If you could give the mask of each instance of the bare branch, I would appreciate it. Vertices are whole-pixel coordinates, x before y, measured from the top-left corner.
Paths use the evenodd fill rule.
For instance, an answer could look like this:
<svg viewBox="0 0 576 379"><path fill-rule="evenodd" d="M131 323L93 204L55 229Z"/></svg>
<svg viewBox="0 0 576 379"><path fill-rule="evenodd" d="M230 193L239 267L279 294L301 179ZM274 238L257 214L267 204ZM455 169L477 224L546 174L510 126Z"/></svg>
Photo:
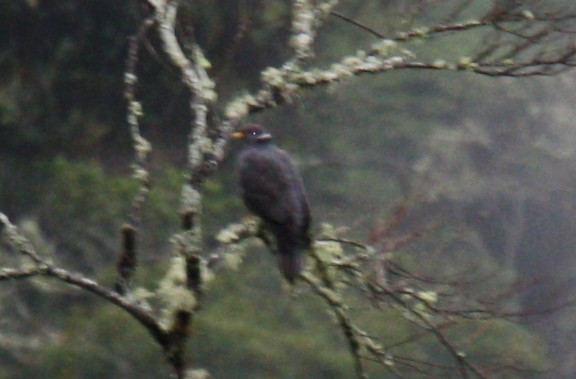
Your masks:
<svg viewBox="0 0 576 379"><path fill-rule="evenodd" d="M331 15L341 19L357 27L362 29L375 36L381 39L385 39L386 37L385 35L373 29L368 26L340 13L335 11L331 11L330 13Z"/></svg>
<svg viewBox="0 0 576 379"><path fill-rule="evenodd" d="M341 294L337 293L327 273L322 261L318 257L314 256L315 262L315 267L320 271L321 282L312 275L306 272L301 275L302 279L307 282L320 297L324 299L332 311L344 335L347 340L350 351L354 359L357 377L363 379L368 377L362 364L361 355L362 343L358 337L357 333L357 329L353 324L351 320L345 312L345 306L341 298Z"/></svg>
<svg viewBox="0 0 576 379"><path fill-rule="evenodd" d="M132 201L131 210L128 218L130 224L124 226L121 233L122 245L117 265L118 276L115 288L117 292L124 295L129 290L131 278L136 268L137 261L136 238L141 219L142 208L148 198L151 186L148 158L152 148L150 143L143 137L140 131L139 118L143 115L142 104L136 100L136 87L138 79L137 72L140 45L147 32L154 22L153 16L143 21L137 33L129 38L129 48L124 77L125 83L125 98L128 105L127 110L127 121L134 151L133 176L139 183L139 189Z"/></svg>
<svg viewBox="0 0 576 379"><path fill-rule="evenodd" d="M254 94L242 96L232 101L226 108L226 116L233 121L292 100L302 90L345 80L352 77L370 73L383 73L397 69L415 69L465 71L492 77L518 77L554 75L574 67L576 63L576 49L572 46L559 47L557 52L551 51L549 44L543 43L544 39L552 38L558 29L557 25L576 19L576 14L553 15L544 13L514 12L508 8L479 19L418 27L387 37L371 28L330 9L330 13L379 37L381 40L365 51L361 51L354 56L345 57L328 69L319 69L304 71L288 63L280 68L269 68L262 72L263 88ZM514 35L513 30L503 26L508 24L526 28L541 24L541 28L527 39L519 35L521 42L512 42L511 48L506 49L507 55L495 60L487 60L504 46L499 44L487 47L475 56L461 58L456 62L438 60L431 62L419 61L413 52L402 49L399 44L418 39L436 38L451 34L477 30L499 30L505 34ZM524 58L519 57L511 58L516 50L516 55L538 46L540 52ZM303 34L307 36L299 54L305 57L313 38L309 35ZM297 24L309 31L308 24L301 23L295 18Z"/></svg>
<svg viewBox="0 0 576 379"><path fill-rule="evenodd" d="M0 279L4 280L9 279L17 279L26 278L34 276L43 276L52 277L90 292L119 307L131 315L145 327L161 345L165 344L165 337L163 332L154 318L148 311L136 304L127 301L117 294L105 288L98 283L79 274L69 272L50 263L39 256L35 249L26 238L19 233L17 229L8 219L4 214L0 213L0 230L2 230L4 235L4 241L22 254L26 256L32 257L36 266L28 269L17 270L15 269L3 269L0 273Z"/></svg>
<svg viewBox="0 0 576 379"><path fill-rule="evenodd" d="M150 17L143 21L137 33L129 38L129 46L128 55L124 77L125 85L125 91L124 95L128 105L127 119L135 155L133 167L133 176L140 184L139 189L132 202L131 212L129 216L129 221L135 228L139 228L142 207L149 195L151 183L150 178L148 158L152 148L150 144L142 135L140 131L139 119L143 114L142 104L136 99L136 86L138 81L137 70L137 65L139 57L139 49L143 39L147 32L153 25L154 19Z"/></svg>
<svg viewBox="0 0 576 379"><path fill-rule="evenodd" d="M331 11L338 3L338 0L321 0L317 6L314 1L304 0L294 0L292 4L292 29L291 44L295 53L295 58L292 63L297 65L313 56L313 44L316 37L316 30ZM292 65L290 62L288 65Z"/></svg>
<svg viewBox="0 0 576 379"><path fill-rule="evenodd" d="M34 267L25 269L5 268L0 269L0 281L19 279L23 279L33 277L39 275L41 275L43 271L42 268Z"/></svg>
<svg viewBox="0 0 576 379"><path fill-rule="evenodd" d="M130 287L130 282L135 270L137 262L136 243L137 230L133 227L129 225L123 225L121 232L122 247L120 255L117 262L117 267L118 277L115 285L115 289L119 294L124 295L126 294Z"/></svg>

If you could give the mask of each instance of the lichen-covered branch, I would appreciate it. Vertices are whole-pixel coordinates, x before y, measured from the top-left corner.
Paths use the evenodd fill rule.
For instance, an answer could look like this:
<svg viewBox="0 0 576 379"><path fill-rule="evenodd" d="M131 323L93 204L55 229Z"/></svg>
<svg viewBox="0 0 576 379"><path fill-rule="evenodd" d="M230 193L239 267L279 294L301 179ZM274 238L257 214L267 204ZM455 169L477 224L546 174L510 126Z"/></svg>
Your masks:
<svg viewBox="0 0 576 379"><path fill-rule="evenodd" d="M200 306L203 284L202 231L201 226L202 204L202 185L207 176L213 172L224 155L224 149L229 125L223 124L219 129L214 141L208 137L209 122L208 117L212 103L217 99L214 83L206 71L211 66L195 40L184 41L191 51L191 56L186 55L176 33L176 27L179 1L151 2L155 17L158 34L162 43L164 52L171 62L180 72L182 82L188 90L190 98L189 102L190 106L191 122L188 140L188 180L182 186L180 209L182 231L173 237L175 256L173 260L173 272L181 273L182 279L174 279L173 275L168 274L169 291L181 295L165 297L169 300L165 306L163 323L171 341L169 356L178 376L183 376L186 370L184 362L185 348L194 313Z"/></svg>
<svg viewBox="0 0 576 379"><path fill-rule="evenodd" d="M361 355L363 348L363 343L360 339L357 332L358 328L352 322L350 318L345 311L346 307L345 303L342 301L341 296L335 289L331 281L326 273L320 273L320 280L315 276L305 271L302 275L302 279L309 284L312 288L327 304L331 310L348 343L349 348L354 360L356 373L358 378L368 378L367 374L364 368ZM324 271L323 263L315 258L315 266L319 271Z"/></svg>
<svg viewBox="0 0 576 379"><path fill-rule="evenodd" d="M210 104L217 98L214 89L214 83L207 74L206 69L210 64L204 56L199 46L192 40L193 56L190 58L186 56L177 38L175 29L178 6L178 1L169 1L165 3L157 3L156 9L158 32L163 43L164 51L174 65L180 70L182 81L188 89L190 94L190 108L192 120L188 141L188 169L189 181L184 186L182 191L180 212L182 216L182 225L184 232L181 236L184 240L184 247L181 251L188 259L199 255L201 243L200 217L202 212L202 203L201 186L203 181L212 168L214 161L213 157L221 151L215 153L213 144L207 134L208 126L207 116Z"/></svg>
<svg viewBox="0 0 576 379"><path fill-rule="evenodd" d="M41 257L37 252L33 245L23 236L19 232L15 225L13 225L5 215L0 212L0 231L2 234L2 240L15 250L25 256L32 258L34 264L31 268L17 269L9 269L5 268L0 271L0 280L21 279L36 276L40 276L51 277L63 282L70 284L94 294L126 311L142 324L154 337L161 344L165 344L165 337L158 324L151 313L136 303L131 302L114 292L104 287L95 281L87 278L81 274L70 272L62 268L56 266L48 260Z"/></svg>
<svg viewBox="0 0 576 379"><path fill-rule="evenodd" d="M37 252L32 244L18 232L18 230L15 225L11 223L7 216L3 213L0 213L0 235L2 236L2 240L19 253L28 258L36 265L41 265L45 263L44 261Z"/></svg>
<svg viewBox="0 0 576 379"><path fill-rule="evenodd" d="M124 96L127 103L127 119L134 152L134 162L132 168L132 175L140 184L138 191L133 200L129 220L130 224L135 228L139 227L142 208L148 197L151 185L148 159L152 148L150 142L143 137L140 130L139 118L143 116L142 104L137 100L136 91L138 82L137 69L140 47L144 37L155 21L150 17L143 21L137 33L129 38L126 68L124 76L125 91Z"/></svg>
<svg viewBox="0 0 576 379"><path fill-rule="evenodd" d="M322 1L316 4L316 2L305 0L294 0L292 6L292 31L290 43L295 53L294 63L298 64L308 59L313 57L313 44L316 37L317 29L321 23L338 3L337 0Z"/></svg>
<svg viewBox="0 0 576 379"><path fill-rule="evenodd" d="M394 256L390 254L391 265L379 268L394 271L395 280L382 282L372 275L372 269L379 264L379 250L369 245L337 236L332 228L325 225L323 233L316 241L314 250L310 252L308 269L300 276L327 305L346 339L351 355L354 359L357 377L362 378L367 377L366 363L373 362L383 366L398 377L404 377L404 372L414 371L424 374L433 369L448 373L456 373L463 378L489 378L489 372L474 362L474 356L470 356L448 335L448 331L466 322L480 322L489 320L504 319L513 314L484 307L481 303L458 295L458 287L462 285L461 279L453 282L433 282L428 278L420 278L401 268L394 261ZM347 293L349 289L360 289L375 306L396 309L407 321L415 326L417 331L404 340L389 344L384 344L353 321ZM372 235L373 243L383 248L395 250L422 236L421 232L407 233L398 238L393 229L407 213L408 202L402 202L392 214L391 218ZM395 351L425 339L434 337L452 358L454 364L444 364L417 359ZM247 238L262 236L256 223L232 224L219 234L218 241L231 247ZM450 291L434 290L436 286L454 289ZM351 248L353 253L343 254L343 247ZM390 239L390 243L376 241L383 238ZM420 280L426 281L425 285L421 286Z"/></svg>
<svg viewBox="0 0 576 379"><path fill-rule="evenodd" d="M42 268L36 267L32 267L28 268L21 269L11 268L0 268L0 281L12 280L19 279L30 278L36 276L41 275L43 271Z"/></svg>
<svg viewBox="0 0 576 379"><path fill-rule="evenodd" d="M451 281L439 280L420 276L401 267L393 251L422 237L422 232L398 234L394 229L406 215L408 202L402 202L387 221L378 227L371 237L373 246L339 237L326 228L322 235L317 239L310 269L303 277L325 301L333 312L351 347L360 346L350 351L356 360L378 363L401 378L408 372L427 374L432 369L466 378L489 378L499 364L480 364L481 358L464 350L468 343L462 335L455 340L452 331L463 325L509 319L525 314L498 309L494 303L485 304L479 299L469 298L465 293L465 287L487 281L485 276L471 277L465 273ZM414 325L415 331L405 339L392 343L382 343L375 337L356 326L349 315L348 297L343 294L350 289L362 291L373 306L397 311L406 321ZM421 343L432 336L452 358L453 364L443 364L419 359L397 352L412 344ZM388 252L389 264L383 267L379 261L382 250ZM382 270L390 270L389 280L381 281L376 273ZM522 370L521 365L515 366L511 365L510 369ZM351 250L347 254L342 251L345 247ZM491 298L496 299L500 295L493 293ZM349 330L355 338L350 339ZM502 288L504 294L509 290ZM390 243L380 240L389 239Z"/></svg>
<svg viewBox="0 0 576 379"><path fill-rule="evenodd" d="M493 11L477 19L454 21L449 17L450 22L426 26L419 26L387 36L334 10L334 3L315 8L306 1L294 1L292 46L295 50L298 62L310 56L315 34L314 9L321 13L320 9L365 30L379 37L379 41L352 54L325 68L304 69L290 61L276 68L272 67L266 69L261 73L262 88L254 93L240 96L230 102L226 107L226 117L234 122L250 115L291 101L305 90L342 81L365 74L380 74L395 70L414 70L459 71L494 77L518 77L555 75L576 66L576 50L570 37L574 31L564 26L576 19L576 11L552 13L536 10L519 10L513 5ZM457 33L464 33L470 31L478 31L487 35L491 31L502 38L484 44L478 51L451 60L442 56L432 60L419 59L416 49L406 47L408 43L416 40L439 39Z"/></svg>
<svg viewBox="0 0 576 379"><path fill-rule="evenodd" d="M132 277L136 269L137 261L136 241L141 218L142 209L149 195L151 187L151 181L148 161L151 150L151 144L142 135L140 131L139 119L143 114L142 104L136 99L136 91L138 79L137 68L140 46L144 37L155 21L150 17L144 20L137 33L129 38L126 68L124 76L125 91L124 96L127 103L127 119L134 152L134 161L132 167L132 174L139 184L139 188L132 201L130 212L128 216L129 224L125 225L121 233L122 244L117 263L117 272L118 276L115 287L116 291L121 294L125 294L129 291Z"/></svg>

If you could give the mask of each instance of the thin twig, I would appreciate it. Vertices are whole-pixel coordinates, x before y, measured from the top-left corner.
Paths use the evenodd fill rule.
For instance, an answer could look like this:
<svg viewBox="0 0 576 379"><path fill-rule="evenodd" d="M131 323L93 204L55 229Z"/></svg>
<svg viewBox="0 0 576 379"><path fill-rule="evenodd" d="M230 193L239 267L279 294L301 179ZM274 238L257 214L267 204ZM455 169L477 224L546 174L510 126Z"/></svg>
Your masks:
<svg viewBox="0 0 576 379"><path fill-rule="evenodd" d="M330 14L347 22L362 29L379 38L384 39L387 37L385 35L362 23L342 14L342 13L335 11L331 11Z"/></svg>

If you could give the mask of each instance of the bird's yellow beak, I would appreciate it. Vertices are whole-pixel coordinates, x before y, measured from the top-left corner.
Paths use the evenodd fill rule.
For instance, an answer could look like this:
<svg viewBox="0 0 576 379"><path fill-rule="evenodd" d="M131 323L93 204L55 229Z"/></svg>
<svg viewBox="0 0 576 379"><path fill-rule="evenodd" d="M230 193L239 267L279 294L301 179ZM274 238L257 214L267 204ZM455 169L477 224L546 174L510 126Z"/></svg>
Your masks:
<svg viewBox="0 0 576 379"><path fill-rule="evenodd" d="M230 136L231 138L236 139L240 139L244 138L244 133L239 131L237 131L233 133Z"/></svg>

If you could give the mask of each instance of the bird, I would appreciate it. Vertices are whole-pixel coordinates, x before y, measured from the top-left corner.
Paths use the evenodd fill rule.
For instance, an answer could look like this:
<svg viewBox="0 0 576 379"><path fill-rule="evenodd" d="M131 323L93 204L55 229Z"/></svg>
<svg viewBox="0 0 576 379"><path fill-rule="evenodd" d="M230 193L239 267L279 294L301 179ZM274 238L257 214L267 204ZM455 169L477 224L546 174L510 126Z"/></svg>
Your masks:
<svg viewBox="0 0 576 379"><path fill-rule="evenodd" d="M310 248L311 244L310 232L311 218L310 209L304 184L298 169L286 151L276 146L272 141L272 136L262 126L255 124L248 124L231 134L232 138L242 140L244 144L237 158L237 168L243 200L248 210L263 220L264 224L274 237L277 262L280 270L285 279L292 285L301 272L304 266L304 251Z"/></svg>

